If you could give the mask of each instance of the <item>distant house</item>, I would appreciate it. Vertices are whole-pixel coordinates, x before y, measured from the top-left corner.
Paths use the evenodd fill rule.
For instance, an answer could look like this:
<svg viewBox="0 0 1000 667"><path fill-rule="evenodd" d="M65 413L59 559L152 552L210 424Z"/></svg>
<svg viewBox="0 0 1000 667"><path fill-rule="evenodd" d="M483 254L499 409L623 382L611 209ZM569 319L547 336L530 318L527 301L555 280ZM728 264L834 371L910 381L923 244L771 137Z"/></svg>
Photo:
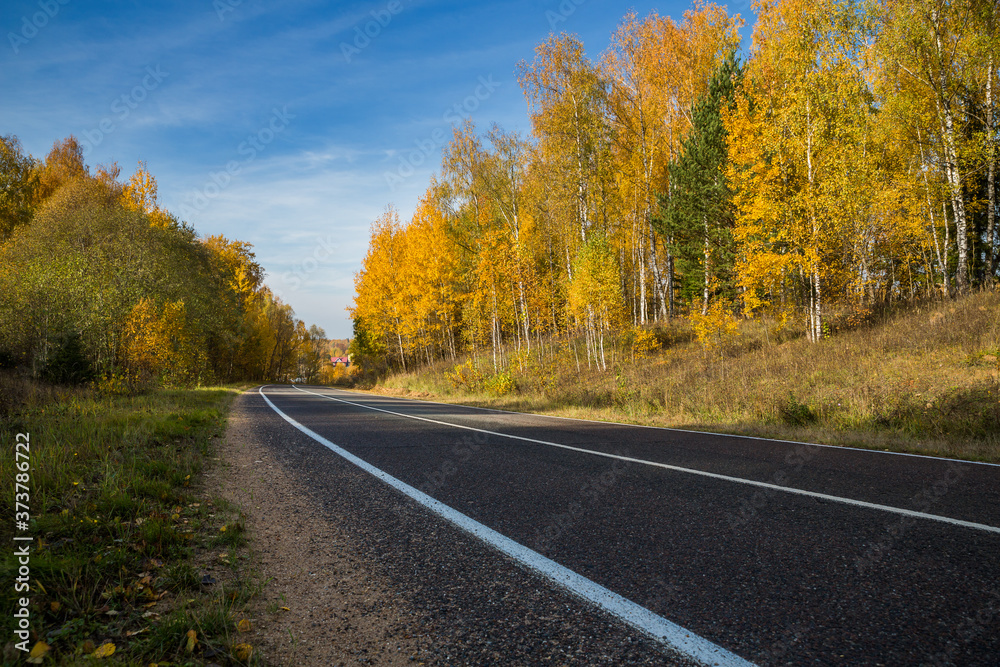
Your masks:
<svg viewBox="0 0 1000 667"><path fill-rule="evenodd" d="M337 357L331 356L331 363L335 366L342 363L346 367L350 367L350 356L345 356Z"/></svg>

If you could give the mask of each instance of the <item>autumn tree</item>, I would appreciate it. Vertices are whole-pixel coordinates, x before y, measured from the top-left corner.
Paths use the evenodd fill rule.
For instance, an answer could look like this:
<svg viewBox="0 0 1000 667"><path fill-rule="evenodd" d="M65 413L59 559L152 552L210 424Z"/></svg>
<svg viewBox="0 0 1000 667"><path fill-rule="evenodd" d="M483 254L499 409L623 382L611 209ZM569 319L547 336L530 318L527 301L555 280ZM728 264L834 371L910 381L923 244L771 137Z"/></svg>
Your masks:
<svg viewBox="0 0 1000 667"><path fill-rule="evenodd" d="M608 333L621 324L624 303L619 280L619 272L612 249L603 234L596 233L581 247L574 264L574 274L568 289L568 304L570 311L583 328L587 345L588 365L592 361L601 370L607 370L605 340Z"/></svg>
<svg viewBox="0 0 1000 667"><path fill-rule="evenodd" d="M397 211L390 206L372 225L368 251L362 263L362 268L355 276L356 297L353 306L348 309L354 321L364 323L364 338L370 336L380 341L386 350L393 350L401 367L405 369L408 341L404 344L403 335L404 322L409 314L409 304L404 302L400 278L406 270L403 260L405 238Z"/></svg>
<svg viewBox="0 0 1000 667"><path fill-rule="evenodd" d="M147 215L154 226L165 227L177 224L176 219L167 211L158 206L158 187L155 177L149 172L145 163L140 161L136 171L122 187L120 196L122 204L126 209L143 212Z"/></svg>
<svg viewBox="0 0 1000 667"><path fill-rule="evenodd" d="M630 219L631 225L616 232L617 241L632 258L635 312L634 321L645 324L648 318L647 273L651 274L656 317L663 318L674 315L675 262L673 238L668 234L662 237L663 247L654 235L652 221L658 209L657 193L669 198L673 192L667 165L679 155L682 140L692 128L692 111L695 104L704 94L712 73L739 43L739 30L743 21L737 16L729 16L724 7L698 1L693 8L685 12L680 22L653 14L640 21L632 11L627 14L613 37L611 46L602 62L602 71L609 83L608 106L612 132L620 217Z"/></svg>
<svg viewBox="0 0 1000 667"><path fill-rule="evenodd" d="M543 159L548 163L552 174L550 200L562 199L570 228L578 240L564 248L568 266L576 246L584 242L592 226L603 228L607 226L610 169L608 128L605 111L606 85L595 65L585 57L582 43L576 37L565 34L551 37L537 48L535 60L530 64L523 62L518 65L518 78L531 108L530 117Z"/></svg>
<svg viewBox="0 0 1000 667"><path fill-rule="evenodd" d="M39 186L39 177L36 165L30 156L25 154L17 137L12 135L0 136L0 243L7 239L17 226L27 224L33 215Z"/></svg>
<svg viewBox="0 0 1000 667"><path fill-rule="evenodd" d="M249 244L216 236L202 241L193 230L156 205L155 180L142 166L128 184L119 182L120 171L114 163L99 168L91 175L73 138L57 143L41 170L41 182L49 189L35 206L30 222L17 224L8 239L0 245L0 353L37 376L56 379L80 376L68 367L86 365L101 380L138 389L149 386L204 383L214 380L283 380L294 371L304 325L294 318L294 312L263 285L264 274ZM15 167L28 168L23 158L12 162Z"/></svg>
<svg viewBox="0 0 1000 667"><path fill-rule="evenodd" d="M722 120L722 111L731 110L736 87L741 76L741 68L733 51L711 77L707 93L697 103L692 115L693 127L683 141L679 156L669 164L670 196L660 195L661 216L653 220L658 233L671 245L677 264L682 295L687 300L700 300L702 316L708 313L710 296L719 293L730 299L735 297L733 267L735 247L732 232L734 217L730 189L725 171L728 162L727 135Z"/></svg>
<svg viewBox="0 0 1000 667"><path fill-rule="evenodd" d="M55 143L46 157L40 170L37 196L38 200L42 201L50 197L62 186L89 175L89 170L84 162L82 147L73 135Z"/></svg>
<svg viewBox="0 0 1000 667"><path fill-rule="evenodd" d="M851 197L864 194L861 188L845 188L873 167L872 156L879 152L871 145L872 102L861 57L866 36L858 7L849 0L828 0L806 3L795 0L768 0L757 4L758 18L745 82L733 113L726 116L730 142L730 167L727 173L734 186L737 211L735 234L739 250L739 274L745 302L751 308L772 302L777 297L794 299L806 313L808 339L815 341L824 336L823 317L826 301L849 286L847 271L855 263L848 240L855 220L881 224L873 199L861 197L861 211Z"/></svg>

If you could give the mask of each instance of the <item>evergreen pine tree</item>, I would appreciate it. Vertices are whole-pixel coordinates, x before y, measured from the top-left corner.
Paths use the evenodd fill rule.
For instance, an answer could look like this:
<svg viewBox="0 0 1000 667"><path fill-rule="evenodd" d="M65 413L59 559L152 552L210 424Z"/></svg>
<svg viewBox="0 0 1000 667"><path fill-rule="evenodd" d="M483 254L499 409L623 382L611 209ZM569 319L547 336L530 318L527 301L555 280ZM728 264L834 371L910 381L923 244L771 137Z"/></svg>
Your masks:
<svg viewBox="0 0 1000 667"><path fill-rule="evenodd" d="M653 220L653 226L664 242L670 245L675 259L675 272L681 298L688 302L700 301L704 313L713 297L732 298L735 294L734 265L732 230L734 219L729 188L724 173L727 157L726 131L722 119L722 109L732 104L736 87L742 75L742 66L731 51L713 74L707 93L698 101L693 111L693 128L683 141L679 156L669 164L670 192L659 194L660 212Z"/></svg>

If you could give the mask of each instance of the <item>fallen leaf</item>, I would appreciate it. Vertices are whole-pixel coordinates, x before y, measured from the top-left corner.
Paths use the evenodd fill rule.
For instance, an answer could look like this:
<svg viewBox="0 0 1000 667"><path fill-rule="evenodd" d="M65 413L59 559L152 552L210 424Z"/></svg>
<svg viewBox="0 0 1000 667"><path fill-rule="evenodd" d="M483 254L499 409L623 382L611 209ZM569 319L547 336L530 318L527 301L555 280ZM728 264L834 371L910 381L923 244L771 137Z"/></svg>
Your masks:
<svg viewBox="0 0 1000 667"><path fill-rule="evenodd" d="M251 622L247 619L242 619L238 622L237 627L238 631L244 633L251 631Z"/></svg>
<svg viewBox="0 0 1000 667"><path fill-rule="evenodd" d="M61 603L58 601L51 601L50 604L50 610L53 612L57 612L59 611L61 607Z"/></svg>
<svg viewBox="0 0 1000 667"><path fill-rule="evenodd" d="M31 650L27 659L27 662L31 664L42 664L44 657L50 650L50 646L44 642L38 641Z"/></svg>
<svg viewBox="0 0 1000 667"><path fill-rule="evenodd" d="M95 659L102 659L108 657L114 654L116 650L115 644L111 642L108 642L103 644L94 651L92 655Z"/></svg>
<svg viewBox="0 0 1000 667"><path fill-rule="evenodd" d="M251 645L244 643L233 646L233 655L239 660L243 662L247 662L253 654L253 648Z"/></svg>
<svg viewBox="0 0 1000 667"><path fill-rule="evenodd" d="M286 611L290 611L290 608L288 607L282 606L284 607L280 607L281 610Z"/></svg>
<svg viewBox="0 0 1000 667"><path fill-rule="evenodd" d="M186 648L189 653L193 651L198 642L197 637L197 633L193 630L189 630L187 633L187 637Z"/></svg>

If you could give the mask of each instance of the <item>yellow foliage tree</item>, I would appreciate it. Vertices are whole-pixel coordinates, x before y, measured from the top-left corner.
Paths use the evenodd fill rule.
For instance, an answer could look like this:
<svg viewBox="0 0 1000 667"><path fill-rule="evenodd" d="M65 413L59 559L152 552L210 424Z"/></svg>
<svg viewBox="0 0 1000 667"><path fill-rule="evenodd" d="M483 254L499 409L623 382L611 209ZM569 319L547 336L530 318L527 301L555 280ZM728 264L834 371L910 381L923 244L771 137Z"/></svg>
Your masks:
<svg viewBox="0 0 1000 667"><path fill-rule="evenodd" d="M620 324L625 310L617 266L609 244L605 238L599 234L592 237L581 249L574 266L574 274L568 289L568 306L571 313L584 328L588 352L588 365L592 361L600 370L606 370L605 336Z"/></svg>
<svg viewBox="0 0 1000 667"><path fill-rule="evenodd" d="M157 202L158 188L155 177L148 171L145 162L140 161L136 171L122 187L120 198L122 205L129 210L145 213L153 226L165 228L175 225L176 221L166 210L159 207Z"/></svg>
<svg viewBox="0 0 1000 667"><path fill-rule="evenodd" d="M185 386L196 383L199 379L199 371L204 367L205 354L189 329L189 324L184 301L167 302L160 305L150 298L142 298L133 309L126 323L122 357L131 379L142 384L153 382Z"/></svg>

